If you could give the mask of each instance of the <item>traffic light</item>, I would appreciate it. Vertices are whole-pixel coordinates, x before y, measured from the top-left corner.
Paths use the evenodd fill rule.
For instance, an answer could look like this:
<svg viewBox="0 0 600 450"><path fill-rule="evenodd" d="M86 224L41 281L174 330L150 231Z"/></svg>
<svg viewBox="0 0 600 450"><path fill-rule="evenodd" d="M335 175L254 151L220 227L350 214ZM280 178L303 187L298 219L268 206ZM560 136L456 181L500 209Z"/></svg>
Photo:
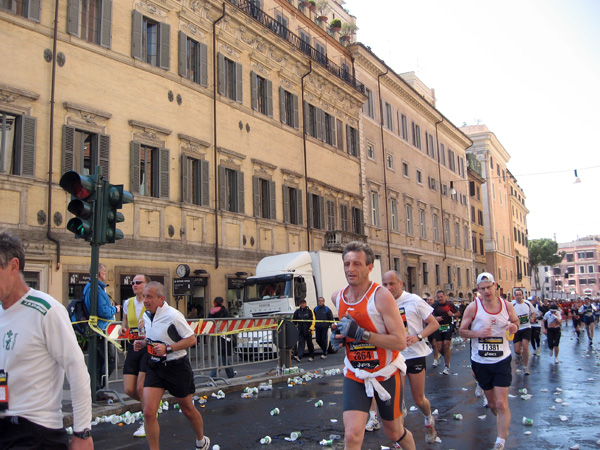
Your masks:
<svg viewBox="0 0 600 450"><path fill-rule="evenodd" d="M116 240L123 239L124 236L122 231L116 228L117 224L125 220L124 215L118 211L125 204L134 202L132 194L124 190L122 185L113 185L105 181L103 191L104 195L103 210L103 223L101 239L101 243L114 243Z"/></svg>
<svg viewBox="0 0 600 450"><path fill-rule="evenodd" d="M75 234L77 237L92 243L94 231L94 206L93 202L97 201L96 186L97 177L94 175L82 175L74 171L68 171L60 179L60 185L63 189L71 194L71 201L68 206L68 211L75 215L67 224L67 229Z"/></svg>

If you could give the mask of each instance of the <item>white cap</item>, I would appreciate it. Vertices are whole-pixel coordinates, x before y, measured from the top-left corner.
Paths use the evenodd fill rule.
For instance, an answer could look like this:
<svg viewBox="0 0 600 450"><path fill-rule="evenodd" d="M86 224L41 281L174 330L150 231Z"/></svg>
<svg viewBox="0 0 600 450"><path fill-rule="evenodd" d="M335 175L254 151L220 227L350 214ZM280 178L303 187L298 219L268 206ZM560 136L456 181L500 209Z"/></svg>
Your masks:
<svg viewBox="0 0 600 450"><path fill-rule="evenodd" d="M487 272L484 272L478 275L476 283L478 286L481 282L486 281L493 283L495 283L495 280L493 275Z"/></svg>

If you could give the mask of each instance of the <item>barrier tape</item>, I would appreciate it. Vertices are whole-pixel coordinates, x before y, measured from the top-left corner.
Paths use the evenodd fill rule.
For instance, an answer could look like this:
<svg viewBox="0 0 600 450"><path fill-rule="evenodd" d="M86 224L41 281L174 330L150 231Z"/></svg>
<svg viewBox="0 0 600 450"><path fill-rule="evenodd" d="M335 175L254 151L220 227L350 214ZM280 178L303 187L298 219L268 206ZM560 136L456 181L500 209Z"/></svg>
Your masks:
<svg viewBox="0 0 600 450"><path fill-rule="evenodd" d="M113 338L108 334L98 327L98 321L112 322L109 320L101 318L95 316L90 316L89 320L71 322L72 324L87 323L89 327L92 331L108 340L112 344L120 351L123 351L122 347L117 341L117 340Z"/></svg>

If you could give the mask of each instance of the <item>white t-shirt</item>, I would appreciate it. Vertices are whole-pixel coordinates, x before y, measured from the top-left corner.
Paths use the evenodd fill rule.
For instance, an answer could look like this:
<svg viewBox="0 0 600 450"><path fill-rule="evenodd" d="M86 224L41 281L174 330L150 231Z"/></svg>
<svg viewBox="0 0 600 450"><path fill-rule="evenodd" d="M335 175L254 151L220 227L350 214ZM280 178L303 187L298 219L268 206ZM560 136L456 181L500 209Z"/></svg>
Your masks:
<svg viewBox="0 0 600 450"><path fill-rule="evenodd" d="M560 328L560 324L558 321L558 319L554 313L553 315L554 311L558 313L558 317L562 319L562 314L559 308L556 310L550 310L545 313L544 318L548 324L548 328Z"/></svg>
<svg viewBox="0 0 600 450"><path fill-rule="evenodd" d="M532 314L536 312L532 304L527 300L523 300L523 303L518 303L515 299L512 303L518 318L519 318L519 330L531 328L531 323L530 319Z"/></svg>
<svg viewBox="0 0 600 450"><path fill-rule="evenodd" d="M433 313L433 308L425 301L417 295L404 291L400 297L395 300L399 308L408 335L417 335L424 330L424 321ZM426 356L432 352L425 339L407 347L402 353L406 360Z"/></svg>
<svg viewBox="0 0 600 450"><path fill-rule="evenodd" d="M7 416L21 416L45 428L63 428L62 400L65 373L69 382L74 414L74 431L81 431L91 427L92 410L91 399L90 380L83 354L77 342L66 308L60 303L49 295L31 288L24 296L6 310L0 306L0 335L2 339L0 353L0 368L8 373L9 409L0 413L0 417Z"/></svg>
<svg viewBox="0 0 600 450"><path fill-rule="evenodd" d="M532 322L531 325L532 328L541 328L541 323L539 322L543 319L543 315L540 309L538 304L537 303L534 307L534 311L536 315L535 322Z"/></svg>
<svg viewBox="0 0 600 450"><path fill-rule="evenodd" d="M144 319L146 334L146 338L156 343L168 345L172 345L177 342L174 338L177 334L182 340L195 334L181 312L164 302L162 306L158 307L156 312L152 320L149 310L144 313ZM166 355L167 361L175 360L186 356L187 349L178 350ZM154 358L149 351L151 360Z"/></svg>

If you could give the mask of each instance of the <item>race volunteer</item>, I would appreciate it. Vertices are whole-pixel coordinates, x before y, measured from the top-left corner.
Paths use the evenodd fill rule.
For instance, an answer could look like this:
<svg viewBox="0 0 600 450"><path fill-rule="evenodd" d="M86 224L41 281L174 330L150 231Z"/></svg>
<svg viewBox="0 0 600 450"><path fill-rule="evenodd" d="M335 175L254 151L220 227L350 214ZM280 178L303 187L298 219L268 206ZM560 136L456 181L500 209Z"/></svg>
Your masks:
<svg viewBox="0 0 600 450"><path fill-rule="evenodd" d="M460 336L471 339L471 365L475 378L483 390L488 402L490 410L496 415L497 427L497 437L493 450L503 450L508 433L511 416L508 401L508 392L512 381L511 364L511 354L508 338L509 333L517 333L519 321L512 304L496 296L497 286L493 277L490 273L484 272L477 277L477 284L481 297L474 300L465 311L460 329Z"/></svg>
<svg viewBox="0 0 600 450"><path fill-rule="evenodd" d="M443 290L436 291L436 302L433 306L433 314L439 324L439 330L434 333L438 349L438 355L443 354L445 361L445 367L442 373L445 375L450 375L450 370L451 352L450 345L453 333L453 328L452 319L460 314L454 305L447 301L447 296ZM434 359L433 367L437 367L439 363L439 355L438 359Z"/></svg>
<svg viewBox="0 0 600 450"><path fill-rule="evenodd" d="M531 340L532 332L531 325L536 316L534 307L530 301L524 299L523 291L519 288L514 291L515 299L512 304L519 319L519 330L515 334L513 343L516 355L516 364L522 363L525 375L530 375L529 366L529 343Z"/></svg>
<svg viewBox="0 0 600 450"><path fill-rule="evenodd" d="M128 339L126 347L127 353L123 369L123 383L125 393L132 398L141 402L143 407L143 389L146 372L147 362L147 352L146 347L142 347L139 351L135 351L132 343L139 338L139 324L142 319L145 309L143 302L143 290L146 283L151 282L150 278L142 274L137 274L132 281L132 288L135 296L126 300L123 305L123 313L124 311L122 326L119 332L120 336ZM142 422L139 427L133 434L134 437L146 437L144 423Z"/></svg>
<svg viewBox="0 0 600 450"><path fill-rule="evenodd" d="M134 347L136 351L147 345L148 353L148 366L143 389L145 429L150 450L159 450L159 426L156 413L165 390L175 397L183 413L189 421L196 436L195 446L196 450L209 450L210 440L203 432L203 419L193 403L192 395L195 391L192 369L188 358L186 349L196 344L196 336L181 313L167 304L165 300L165 288L161 283L153 281L146 284L143 291L145 311L144 319L146 338L135 341Z"/></svg>
<svg viewBox="0 0 600 450"><path fill-rule="evenodd" d="M348 284L344 289L333 294L332 298L342 320L333 327L332 342L339 347L344 343L346 352L344 373L343 402L343 418L345 430L345 450L360 450L364 438L365 428L372 399L376 399L384 430L388 438L394 441L394 448L412 450L416 449L412 433L405 428L402 419L403 390L402 375L406 369L403 356L399 353L406 347L406 332L395 301L388 290L369 280L369 273L373 270L374 254L369 245L359 242L350 242L345 246L342 254L345 274Z"/></svg>

